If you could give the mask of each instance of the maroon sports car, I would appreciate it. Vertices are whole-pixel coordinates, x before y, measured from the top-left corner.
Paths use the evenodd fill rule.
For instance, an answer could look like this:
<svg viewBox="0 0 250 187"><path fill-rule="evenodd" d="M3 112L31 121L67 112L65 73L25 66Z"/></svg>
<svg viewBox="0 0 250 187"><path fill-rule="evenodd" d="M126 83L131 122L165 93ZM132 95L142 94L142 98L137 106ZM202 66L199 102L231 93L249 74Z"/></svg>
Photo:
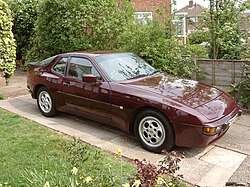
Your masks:
<svg viewBox="0 0 250 187"><path fill-rule="evenodd" d="M208 145L223 136L234 120L240 113L240 108L232 97L226 93L218 89L196 81L177 78L160 73L139 57L132 53L108 52L76 52L57 55L39 62L30 63L30 68L27 74L27 86L31 93L33 98L37 99L37 103L40 110L43 115L49 117L56 115L57 111L67 112L97 121L101 123L114 126L126 132L133 132L143 147L149 151L160 152L164 149L170 150L174 145L188 147L203 147Z"/></svg>

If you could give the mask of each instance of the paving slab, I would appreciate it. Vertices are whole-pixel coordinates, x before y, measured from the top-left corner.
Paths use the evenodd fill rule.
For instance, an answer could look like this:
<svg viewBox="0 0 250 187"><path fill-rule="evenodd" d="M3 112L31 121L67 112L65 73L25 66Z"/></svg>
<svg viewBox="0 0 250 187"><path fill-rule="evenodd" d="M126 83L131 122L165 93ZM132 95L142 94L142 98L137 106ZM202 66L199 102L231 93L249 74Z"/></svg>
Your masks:
<svg viewBox="0 0 250 187"><path fill-rule="evenodd" d="M184 180L196 185L200 186L204 186L217 187L224 186L229 179L245 159L246 159L247 155L236 152L223 148L212 145L206 148L203 148L201 152L199 152L195 148L193 153L191 149L183 152L187 153L187 157L183 160L180 166L181 168L178 174L184 173Z"/></svg>
<svg viewBox="0 0 250 187"><path fill-rule="evenodd" d="M250 143L248 135L249 135L250 129L250 115L245 115L247 116L241 116L237 122L231 126L227 133L225 134L223 138L216 142L215 145L226 148L232 150L240 152L245 154L250 155Z"/></svg>
<svg viewBox="0 0 250 187"><path fill-rule="evenodd" d="M250 127L250 115L242 115L241 117L236 120L236 124L245 126Z"/></svg>
<svg viewBox="0 0 250 187"><path fill-rule="evenodd" d="M233 173L235 171L225 169L225 168L218 166L214 165L211 170L205 174L202 178L197 184L199 186L219 187L223 187L229 178Z"/></svg>
<svg viewBox="0 0 250 187"><path fill-rule="evenodd" d="M214 165L219 167L234 171L239 167L242 162L248 156L237 152L236 152L226 149L218 147L215 147L212 149L206 154L200 158L202 160L206 162Z"/></svg>
<svg viewBox="0 0 250 187"><path fill-rule="evenodd" d="M194 158L186 158L181 161L180 166L180 170L176 173L179 174L183 174L184 180L194 185L197 185L201 180L213 167L213 165L209 163L203 161L193 157ZM202 184L201 186L207 185L207 182L206 184Z"/></svg>
<svg viewBox="0 0 250 187"><path fill-rule="evenodd" d="M241 165L234 173L230 178L228 181L228 182L241 183L245 184L249 183L249 187L250 185L250 157L248 156Z"/></svg>
<svg viewBox="0 0 250 187"><path fill-rule="evenodd" d="M183 152L184 153L186 158L192 158L194 157L198 159L204 155L212 149L214 148L214 145L213 144L209 146L204 148L191 148L177 147L174 149L180 152Z"/></svg>
<svg viewBox="0 0 250 187"><path fill-rule="evenodd" d="M36 104L36 100L33 100L30 95L25 95L18 97L0 101L0 107L34 121L45 126L55 130L81 139L85 142L89 144L110 152L115 153L117 147L120 147L123 151L124 156L130 159L146 159L152 163L155 163L162 159L165 155L152 153L145 150L141 147L135 139L115 128L91 121L86 119L63 113L59 113L56 117L48 118L42 116ZM235 173L237 173L237 168L248 169L248 166L242 165L242 163L249 163L249 161L245 161L250 149L242 148L237 148L237 144L242 143L242 147L246 145L247 143L241 140L235 140L235 138L243 138L248 135L248 130L249 126L244 123L250 120L243 118L242 121L237 121L237 125L234 124L229 131L227 136L223 137L221 141L206 148L195 149L175 147L174 150L186 152L186 158L181 161L179 174L183 174L184 180L192 184L202 186L218 186L216 187L224 186L228 179ZM242 130L237 128L242 127Z"/></svg>

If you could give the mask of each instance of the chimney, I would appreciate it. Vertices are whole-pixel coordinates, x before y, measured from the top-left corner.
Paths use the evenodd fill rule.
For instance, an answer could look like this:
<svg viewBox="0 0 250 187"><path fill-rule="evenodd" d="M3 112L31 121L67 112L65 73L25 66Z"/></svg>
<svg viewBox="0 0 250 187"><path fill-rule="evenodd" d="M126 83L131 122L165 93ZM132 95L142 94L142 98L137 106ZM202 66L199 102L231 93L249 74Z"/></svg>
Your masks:
<svg viewBox="0 0 250 187"><path fill-rule="evenodd" d="M193 6L193 0L190 0L189 3L189 7L187 8L192 8Z"/></svg>

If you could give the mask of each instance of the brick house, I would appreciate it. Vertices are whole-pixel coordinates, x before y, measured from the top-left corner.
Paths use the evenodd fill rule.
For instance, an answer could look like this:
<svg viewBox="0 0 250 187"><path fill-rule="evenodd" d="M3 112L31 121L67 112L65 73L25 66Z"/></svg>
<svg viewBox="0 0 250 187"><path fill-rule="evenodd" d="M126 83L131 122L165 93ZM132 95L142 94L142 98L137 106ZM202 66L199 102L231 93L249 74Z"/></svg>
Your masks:
<svg viewBox="0 0 250 187"><path fill-rule="evenodd" d="M195 31L195 28L199 26L202 17L202 13L207 10L206 9L206 8L199 4L194 3L193 0L190 0L189 3L189 4L177 11L177 14L185 14L186 22L186 30L187 34L189 34Z"/></svg>
<svg viewBox="0 0 250 187"><path fill-rule="evenodd" d="M188 5L185 6L176 12L173 22L177 29L178 35L180 38L180 44L186 44L186 39L187 35L194 32L196 27L199 27L202 20L202 14L207 10L202 5L194 3L193 0L190 0Z"/></svg>
<svg viewBox="0 0 250 187"><path fill-rule="evenodd" d="M166 15L164 16L170 17L171 15L171 0L131 0L131 2L134 6L136 11L135 13L135 17L140 20L144 22L146 22L145 16L146 17L149 19L157 18L157 15L156 10L159 9L164 13L165 12ZM164 10L164 7L166 7L166 13Z"/></svg>

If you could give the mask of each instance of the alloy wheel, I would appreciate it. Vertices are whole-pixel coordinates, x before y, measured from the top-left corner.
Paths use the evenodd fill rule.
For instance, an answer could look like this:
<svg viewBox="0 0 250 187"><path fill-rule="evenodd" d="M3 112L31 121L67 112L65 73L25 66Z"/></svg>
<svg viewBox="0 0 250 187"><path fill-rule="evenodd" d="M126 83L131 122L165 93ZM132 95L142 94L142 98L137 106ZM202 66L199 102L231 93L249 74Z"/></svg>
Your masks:
<svg viewBox="0 0 250 187"><path fill-rule="evenodd" d="M51 111L52 107L52 102L51 97L48 92L44 91L41 91L39 94L39 99L38 97L39 105L41 109L44 113L49 113Z"/></svg>
<svg viewBox="0 0 250 187"><path fill-rule="evenodd" d="M142 119L139 124L139 135L144 143L149 146L152 147L157 147L162 145L165 140L166 136L166 134L164 126L161 121L156 118L151 116L147 116Z"/></svg>

